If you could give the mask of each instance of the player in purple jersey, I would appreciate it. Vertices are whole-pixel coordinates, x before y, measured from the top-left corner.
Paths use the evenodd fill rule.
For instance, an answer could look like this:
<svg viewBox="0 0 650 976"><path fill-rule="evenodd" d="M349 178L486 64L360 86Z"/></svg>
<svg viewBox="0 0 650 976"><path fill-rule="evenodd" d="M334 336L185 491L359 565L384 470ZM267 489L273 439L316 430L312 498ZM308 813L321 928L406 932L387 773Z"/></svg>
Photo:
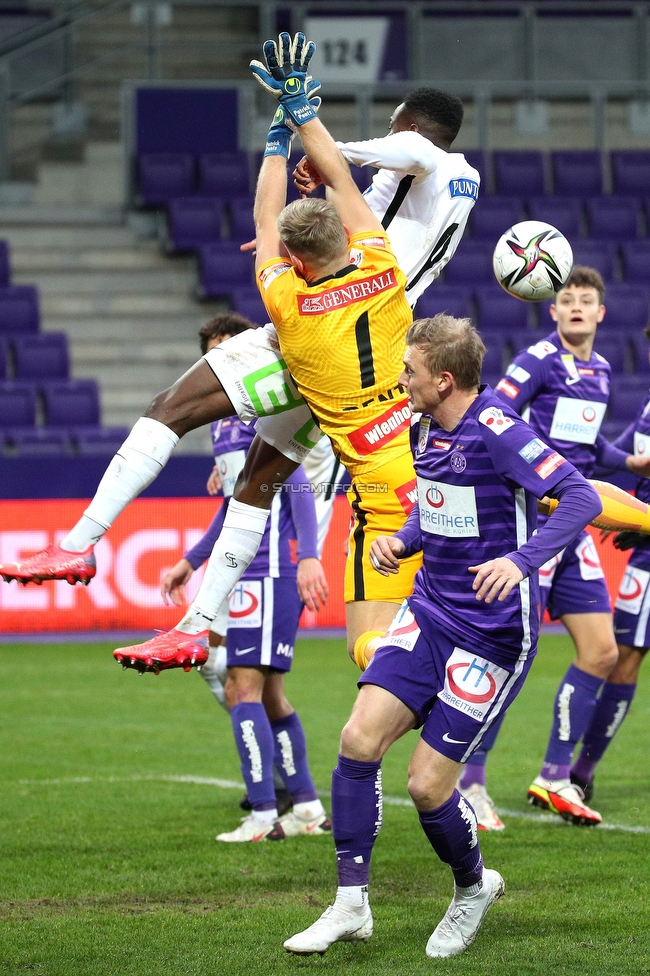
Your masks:
<svg viewBox="0 0 650 976"><path fill-rule="evenodd" d="M592 349L597 328L605 316L603 280L596 270L576 266L550 309L557 330L516 356L495 390L499 397L524 416L539 436L532 453L549 445L566 456L585 477L592 477L595 466L646 474L650 472L649 462L610 445L599 432L609 397L611 367ZM552 619L561 619L576 645L576 657L563 678L555 700L553 724L542 771L528 790L529 801L557 813L574 824L593 825L601 822L601 815L587 806L581 789L570 777L574 749L591 724L599 692L617 659L610 600L599 559L590 535L585 532L540 568L541 611L547 607ZM485 786L485 761L498 733L499 721L463 771L460 786L464 796L476 804L485 829L495 829L493 807Z"/></svg>
<svg viewBox="0 0 650 976"><path fill-rule="evenodd" d="M291 667L295 638L303 605L300 593L311 603L312 586L317 585L325 597L327 585L318 557L315 500L301 467L287 480L287 490L274 499L265 533L256 556L226 604L213 623L210 634L210 655L201 672L218 701L229 709L247 788L247 806L252 812L235 831L219 834L217 840L236 842L276 839L303 834L314 837L332 832L309 772L304 734L300 720L284 694L284 675ZM201 540L167 573L162 582L163 597L178 605L185 601L185 587L194 572L207 560L221 528L227 505L255 434L254 428L229 417L211 425L215 463L207 488L212 495L221 489L226 500ZM230 336L253 327L247 320L235 314L218 315L199 331L203 354ZM289 801L274 787L274 765L280 771L280 787ZM298 541L297 564L292 561L291 540Z"/></svg>
<svg viewBox="0 0 650 976"><path fill-rule="evenodd" d="M408 388L410 409L423 415L413 426L411 439L419 500L401 531L372 543L373 566L384 575L399 572L399 559L422 549L424 558L412 596L402 605L359 683L359 695L341 738L341 751L332 781L332 805L339 885L335 902L313 925L285 942L286 949L297 954L323 953L335 941L367 941L374 928L367 895L371 854L382 820L381 759L391 744L411 729L423 727L411 761L408 788L429 842L454 875L455 889L450 907L425 947L428 957L448 957L461 952L474 940L486 911L505 891L500 873L483 868L474 810L455 787L462 765L519 691L537 648L538 567L576 536L603 508L594 490L566 459L550 446L541 446L535 432L487 387L479 388L484 346L471 322L440 315L413 323L408 332L405 369L398 380ZM537 500L549 494L559 500L558 507L536 536Z"/></svg>
<svg viewBox="0 0 650 976"><path fill-rule="evenodd" d="M628 531L619 533L614 537L614 545L621 550L632 550L626 570L620 584L614 612L614 632L616 636L619 658L602 688L591 723L583 737L581 752L571 771L572 778L580 785L589 801L593 791L594 771L628 712L635 694L640 666L650 645L650 535ZM650 457L650 392L645 398L635 419L614 442L616 447L642 458ZM650 504L650 480L643 478L638 481L635 488L636 498ZM650 340L650 327L646 327L645 334Z"/></svg>

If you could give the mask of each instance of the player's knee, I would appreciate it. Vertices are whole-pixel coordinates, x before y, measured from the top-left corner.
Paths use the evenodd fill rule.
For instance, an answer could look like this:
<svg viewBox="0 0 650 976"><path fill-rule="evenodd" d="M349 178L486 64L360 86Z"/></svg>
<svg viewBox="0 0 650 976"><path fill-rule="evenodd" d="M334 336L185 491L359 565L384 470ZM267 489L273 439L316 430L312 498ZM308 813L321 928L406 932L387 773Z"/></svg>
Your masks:
<svg viewBox="0 0 650 976"><path fill-rule="evenodd" d="M408 778L408 791L414 804L418 810L433 810L440 806L448 800L450 795L448 788L438 780L434 773L420 767L415 770L409 769Z"/></svg>
<svg viewBox="0 0 650 976"><path fill-rule="evenodd" d="M176 388L172 387L157 394L151 402L144 415L156 420L171 428L174 432L181 436L191 428L185 402L174 393Z"/></svg>
<svg viewBox="0 0 650 976"><path fill-rule="evenodd" d="M249 680L247 676L234 675L229 671L226 681L224 690L226 705L229 710L239 704L246 702L261 702L261 697L259 689L253 680Z"/></svg>
<svg viewBox="0 0 650 976"><path fill-rule="evenodd" d="M340 749L341 754L347 758L359 761L375 762L381 760L384 750L382 746L380 733L366 727L352 717L344 727L341 734Z"/></svg>

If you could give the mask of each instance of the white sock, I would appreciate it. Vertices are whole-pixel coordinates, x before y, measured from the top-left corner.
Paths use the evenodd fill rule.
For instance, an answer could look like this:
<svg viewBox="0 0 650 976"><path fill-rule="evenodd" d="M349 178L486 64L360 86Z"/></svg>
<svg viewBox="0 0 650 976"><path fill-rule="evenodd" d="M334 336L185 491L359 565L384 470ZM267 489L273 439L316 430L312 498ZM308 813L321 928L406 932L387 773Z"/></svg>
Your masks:
<svg viewBox="0 0 650 976"><path fill-rule="evenodd" d="M325 813L324 807L319 799L315 800L299 803L293 805L293 811L296 816L304 820L313 820Z"/></svg>
<svg viewBox="0 0 650 976"><path fill-rule="evenodd" d="M254 825L260 829L268 826L278 819L278 815L276 807L268 810L253 810L252 813Z"/></svg>
<svg viewBox="0 0 650 976"><path fill-rule="evenodd" d="M231 498L220 535L214 545L201 586L188 611L176 627L181 632L194 634L209 627L221 605L252 561L259 548L266 526L269 512L240 502Z"/></svg>
<svg viewBox="0 0 650 976"><path fill-rule="evenodd" d="M367 886L340 886L337 888L336 901L338 904L344 903L347 907L358 908L364 907L368 900L368 890Z"/></svg>
<svg viewBox="0 0 650 976"><path fill-rule="evenodd" d="M125 507L155 479L167 462L179 438L169 427L153 419L141 417L136 423L124 443L111 461L97 489L96 494L82 517L60 544L65 551L82 552L98 541Z"/></svg>

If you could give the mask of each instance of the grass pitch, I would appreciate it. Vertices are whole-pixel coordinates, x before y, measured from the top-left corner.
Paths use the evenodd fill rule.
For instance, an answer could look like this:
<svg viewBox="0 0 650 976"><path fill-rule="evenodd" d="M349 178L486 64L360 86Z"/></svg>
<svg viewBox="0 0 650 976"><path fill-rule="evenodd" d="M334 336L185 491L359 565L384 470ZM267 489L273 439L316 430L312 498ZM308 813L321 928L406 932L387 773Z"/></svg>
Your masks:
<svg viewBox="0 0 650 976"><path fill-rule="evenodd" d="M598 771L594 804L610 828L576 828L532 812L525 802L526 788L537 773L545 747L555 689L572 655L567 637L544 637L528 683L510 711L489 765L489 787L508 827L502 834L480 835L485 862L505 875L507 894L490 912L473 947L450 961L426 960L423 947L451 897L451 875L430 850L412 807L386 804L384 827L374 850L371 893L376 933L367 945L334 945L324 957L292 958L282 950L282 940L314 921L333 897L336 882L332 844L329 838L301 838L277 844L216 845L214 835L237 825L239 789L200 780L240 781L238 762L227 719L198 675L175 672L140 677L116 667L107 644L0 646L0 973L24 976L210 976L217 973L252 976L321 972L333 976L469 972L474 976L650 974L649 910L650 784L647 755L650 732L650 674L644 673L634 708ZM327 791L340 731L355 695L355 672L340 641L300 641L295 672L288 679L288 693L307 730L313 775L319 788ZM386 797L406 801L405 769L417 737L413 732L392 748L383 766Z"/></svg>

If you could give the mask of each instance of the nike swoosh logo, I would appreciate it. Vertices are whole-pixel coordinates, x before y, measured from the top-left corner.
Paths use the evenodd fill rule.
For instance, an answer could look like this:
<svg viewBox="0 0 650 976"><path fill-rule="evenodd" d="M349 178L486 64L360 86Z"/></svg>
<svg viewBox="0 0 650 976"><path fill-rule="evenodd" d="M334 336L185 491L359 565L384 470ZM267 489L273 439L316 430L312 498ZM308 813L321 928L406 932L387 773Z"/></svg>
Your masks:
<svg viewBox="0 0 650 976"><path fill-rule="evenodd" d="M235 651L235 655L237 656L241 656L249 653L254 650L255 650L256 646L257 645L254 645L244 649L236 649Z"/></svg>
<svg viewBox="0 0 650 976"><path fill-rule="evenodd" d="M443 734L443 741L454 744L467 744L467 740L457 740L450 737L448 733Z"/></svg>
<svg viewBox="0 0 650 976"><path fill-rule="evenodd" d="M565 385L569 386L574 385L578 382L580 381L581 377L576 377L574 378L566 378L565 381Z"/></svg>

